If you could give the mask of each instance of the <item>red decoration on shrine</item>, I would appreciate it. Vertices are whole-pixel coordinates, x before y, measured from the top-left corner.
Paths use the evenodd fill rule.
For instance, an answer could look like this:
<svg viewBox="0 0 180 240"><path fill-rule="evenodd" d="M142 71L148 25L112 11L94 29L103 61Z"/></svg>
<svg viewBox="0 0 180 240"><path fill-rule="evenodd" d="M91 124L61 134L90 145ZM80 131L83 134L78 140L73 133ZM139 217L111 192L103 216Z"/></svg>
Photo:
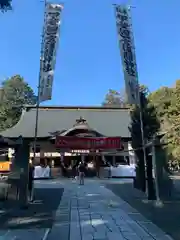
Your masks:
<svg viewBox="0 0 180 240"><path fill-rule="evenodd" d="M66 149L75 150L94 150L113 149L121 149L123 148L120 137L80 137L62 136L56 136L56 139L55 144L56 148Z"/></svg>

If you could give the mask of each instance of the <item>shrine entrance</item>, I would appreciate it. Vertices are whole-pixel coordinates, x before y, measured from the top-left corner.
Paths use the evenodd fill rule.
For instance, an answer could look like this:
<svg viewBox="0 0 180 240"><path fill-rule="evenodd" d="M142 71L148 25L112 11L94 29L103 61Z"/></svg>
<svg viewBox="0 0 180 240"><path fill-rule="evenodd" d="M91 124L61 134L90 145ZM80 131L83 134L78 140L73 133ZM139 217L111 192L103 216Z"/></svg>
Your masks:
<svg viewBox="0 0 180 240"><path fill-rule="evenodd" d="M80 119L76 120L76 124L70 129L60 134L56 134L54 138L54 142L56 149L61 155L61 166L63 171L63 175L69 177L73 177L75 174L75 170L81 161L87 166L87 172L86 174L88 177L97 175L99 178L100 167L109 165L108 164L104 157L104 151L108 152L109 151L121 151L123 147L120 137L108 137L104 136L100 133L89 127L87 121L81 117Z"/></svg>

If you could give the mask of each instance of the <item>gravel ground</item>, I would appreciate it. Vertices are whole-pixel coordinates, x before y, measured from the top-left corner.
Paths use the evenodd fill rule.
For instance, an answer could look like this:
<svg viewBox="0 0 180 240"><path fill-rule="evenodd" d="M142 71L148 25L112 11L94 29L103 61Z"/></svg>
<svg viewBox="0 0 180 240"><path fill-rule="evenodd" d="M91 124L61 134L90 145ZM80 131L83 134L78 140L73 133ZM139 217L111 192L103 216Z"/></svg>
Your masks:
<svg viewBox="0 0 180 240"><path fill-rule="evenodd" d="M132 183L124 182L119 181L119 184L111 182L107 183L106 186L109 189L117 195L127 202L134 208L143 215L150 220L168 234L172 236L175 240L180 240L180 220L179 222L180 216L180 196L177 194L176 198L171 199L168 201L164 202L163 206L159 207L155 206L153 202L148 202L145 194L133 188L133 187ZM178 190L180 190L180 180L176 178L175 184L177 188L179 188Z"/></svg>
<svg viewBox="0 0 180 240"><path fill-rule="evenodd" d="M54 189L49 187L45 189L41 188L35 189L35 199L35 203L29 205L28 209L24 210L8 208L5 209L5 205L1 204L0 206L2 211L0 213L0 229L10 229L19 228L23 229L34 228L51 228L54 220L54 216L57 209L60 203L63 192L63 188L54 188Z"/></svg>

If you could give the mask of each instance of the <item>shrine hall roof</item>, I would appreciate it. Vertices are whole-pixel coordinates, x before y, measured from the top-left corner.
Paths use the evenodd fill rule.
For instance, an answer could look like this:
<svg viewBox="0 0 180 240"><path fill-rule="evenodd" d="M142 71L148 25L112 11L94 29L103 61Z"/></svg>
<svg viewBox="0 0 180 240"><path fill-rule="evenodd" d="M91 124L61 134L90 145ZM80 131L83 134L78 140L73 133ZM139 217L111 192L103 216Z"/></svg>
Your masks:
<svg viewBox="0 0 180 240"><path fill-rule="evenodd" d="M39 109L38 134L37 134L39 138L48 137L52 136L54 132L62 132L71 128L72 128L78 118L84 118L87 122L90 127L96 131L106 136L120 136L125 138L129 138L130 134L128 128L130 121L130 112L129 108L105 107L64 107L44 106L40 106ZM23 109L22 115L18 123L13 127L5 131L0 133L3 137L16 138L20 136L28 138L32 138L34 137L36 113L36 107L32 106L28 106L24 111Z"/></svg>

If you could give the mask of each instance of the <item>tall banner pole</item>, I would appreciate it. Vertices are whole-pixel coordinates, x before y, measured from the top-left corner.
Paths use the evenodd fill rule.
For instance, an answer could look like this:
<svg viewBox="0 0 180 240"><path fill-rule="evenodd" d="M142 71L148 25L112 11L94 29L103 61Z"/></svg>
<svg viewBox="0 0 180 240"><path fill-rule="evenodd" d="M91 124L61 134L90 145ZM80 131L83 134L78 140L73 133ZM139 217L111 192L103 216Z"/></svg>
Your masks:
<svg viewBox="0 0 180 240"><path fill-rule="evenodd" d="M44 20L42 38L41 44L40 63L40 67L38 83L38 92L36 108L35 131L34 136L33 153L33 157L35 160L36 154L36 150L38 131L39 109L40 103L47 100L51 100L52 96L52 89L56 59L57 50L59 39L59 33L61 14L63 8L63 4L57 4L49 3L45 0L44 3Z"/></svg>
<svg viewBox="0 0 180 240"><path fill-rule="evenodd" d="M139 107L139 112L140 124L142 143L143 153L145 168L146 168L147 164L146 153L145 140L144 133L143 116L142 111L141 94L139 86L138 75L136 59L134 38L132 28L132 23L130 10L130 6L127 6L114 4L116 21L116 24L118 35L119 44L124 76L126 92L128 101L131 104L135 105ZM145 177L146 175L146 169L145 170Z"/></svg>
<svg viewBox="0 0 180 240"><path fill-rule="evenodd" d="M39 114L40 98L40 92L41 76L42 63L43 59L42 60L43 52L43 47L44 31L45 21L46 11L46 7L47 1L45 0L44 3L44 18L43 29L41 43L40 61L40 68L38 80L38 88L37 86L38 91L36 107L36 111L35 128L34 136L33 153L33 165L36 157L36 149L37 141L38 125Z"/></svg>

